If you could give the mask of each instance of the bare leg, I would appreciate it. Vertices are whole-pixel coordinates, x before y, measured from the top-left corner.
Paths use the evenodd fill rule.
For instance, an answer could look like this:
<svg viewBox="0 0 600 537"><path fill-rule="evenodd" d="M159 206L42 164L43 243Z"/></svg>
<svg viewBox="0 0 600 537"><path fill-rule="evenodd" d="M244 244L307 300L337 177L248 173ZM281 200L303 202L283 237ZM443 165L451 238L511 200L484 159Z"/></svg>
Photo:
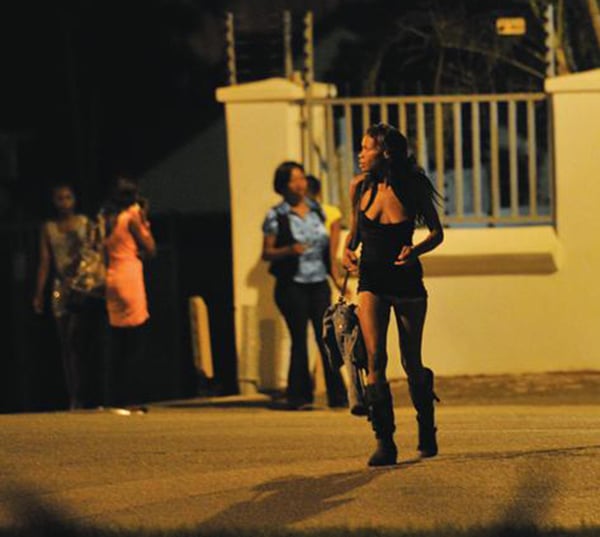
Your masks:
<svg viewBox="0 0 600 537"><path fill-rule="evenodd" d="M368 358L368 369L367 384L384 383L386 380L387 352L386 344L387 340L387 335L390 313L390 305L388 301L379 296L367 291L364 291L358 294L358 302L359 304L357 312Z"/></svg>
<svg viewBox="0 0 600 537"><path fill-rule="evenodd" d="M397 464L397 449L393 439L395 428L392 396L389 385L386 380L387 355L386 344L390 312L390 302L384 298L367 291L362 291L359 296L358 316L368 358L368 368L366 392L366 398L369 410L369 417L377 442L377 448L368 461L369 466L380 466Z"/></svg>

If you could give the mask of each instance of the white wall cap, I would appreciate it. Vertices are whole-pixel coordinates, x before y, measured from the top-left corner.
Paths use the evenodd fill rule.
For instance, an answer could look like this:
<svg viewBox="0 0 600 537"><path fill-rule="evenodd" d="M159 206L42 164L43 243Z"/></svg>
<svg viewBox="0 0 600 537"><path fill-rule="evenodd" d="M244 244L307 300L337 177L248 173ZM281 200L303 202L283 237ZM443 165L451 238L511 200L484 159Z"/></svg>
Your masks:
<svg viewBox="0 0 600 537"><path fill-rule="evenodd" d="M306 93L302 85L284 78L275 77L259 81L252 82L217 88L216 93L216 97L217 101L225 103L237 102L278 101L289 101L305 98ZM318 82L313 84L311 93L312 97L318 98L329 97L334 97L338 94L336 88L333 84L319 83Z"/></svg>
<svg viewBox="0 0 600 537"><path fill-rule="evenodd" d="M600 92L600 68L587 71L549 78L545 79L545 91L548 93L559 93Z"/></svg>
<svg viewBox="0 0 600 537"><path fill-rule="evenodd" d="M445 240L439 248L426 255L430 256L453 255L481 255L504 254L515 255L525 253L555 252L559 242L555 229L549 225L543 226L524 226L485 228L450 228L444 230ZM415 231L415 243L423 239L428 233L427 229L420 228Z"/></svg>

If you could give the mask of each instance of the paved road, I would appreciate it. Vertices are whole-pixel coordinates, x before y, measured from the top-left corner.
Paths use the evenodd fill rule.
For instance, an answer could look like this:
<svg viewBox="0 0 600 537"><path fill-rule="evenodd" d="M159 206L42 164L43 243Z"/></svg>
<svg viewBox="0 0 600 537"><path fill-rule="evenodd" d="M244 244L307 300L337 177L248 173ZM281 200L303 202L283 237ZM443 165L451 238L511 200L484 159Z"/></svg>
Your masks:
<svg viewBox="0 0 600 537"><path fill-rule="evenodd" d="M198 528L250 528L261 526L308 529L344 526L429 529L439 526L466 527L501 523L578 528L583 524L600 527L600 506L596 497L600 475L600 405L557 405L439 406L440 456L422 462L415 458L416 425L412 411L406 407L397 408L397 437L401 461L395 468L369 469L365 464L374 442L366 421L341 411L280 412L266 409L260 400L221 399L217 406L195 403L152 408L147 415L122 416L105 412L0 415L0 528L33 519L49 510L61 518L95 526L175 530L184 526Z"/></svg>

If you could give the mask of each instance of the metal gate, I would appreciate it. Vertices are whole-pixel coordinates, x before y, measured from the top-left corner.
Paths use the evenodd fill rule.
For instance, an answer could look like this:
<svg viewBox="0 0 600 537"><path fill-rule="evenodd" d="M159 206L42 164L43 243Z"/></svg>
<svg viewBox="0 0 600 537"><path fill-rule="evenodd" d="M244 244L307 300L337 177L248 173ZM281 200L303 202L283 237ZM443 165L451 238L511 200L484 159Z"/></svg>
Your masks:
<svg viewBox="0 0 600 537"><path fill-rule="evenodd" d="M350 180L358 173L357 158L363 133L369 125L382 121L396 125L406 136L419 164L426 172L444 199L442 219L445 226L467 227L553 224L554 217L551 128L547 96L542 93L402 97L334 98L307 99L299 103L303 110L303 158L307 171L322 179L326 201L339 205L346 217L350 213L348 193Z"/></svg>

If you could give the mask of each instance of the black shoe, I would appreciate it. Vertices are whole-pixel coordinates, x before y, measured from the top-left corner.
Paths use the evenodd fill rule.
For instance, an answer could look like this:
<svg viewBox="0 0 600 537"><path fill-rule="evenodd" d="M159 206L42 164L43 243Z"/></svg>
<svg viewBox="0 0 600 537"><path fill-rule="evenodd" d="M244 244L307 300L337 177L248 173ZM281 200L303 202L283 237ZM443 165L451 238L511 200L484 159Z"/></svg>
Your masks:
<svg viewBox="0 0 600 537"><path fill-rule="evenodd" d="M430 458L436 456L438 453L438 447L436 439L436 434L437 428L434 427L430 428L419 427L419 441L418 450L422 458Z"/></svg>
<svg viewBox="0 0 600 537"><path fill-rule="evenodd" d="M375 451L371 456L367 464L372 467L396 465L397 463L397 448L392 438L390 438L377 440L377 447Z"/></svg>
<svg viewBox="0 0 600 537"><path fill-rule="evenodd" d="M299 410L314 410L313 402L304 400L294 399L282 399L280 400L274 400L269 404L269 408L273 410L284 410L288 411Z"/></svg>
<svg viewBox="0 0 600 537"><path fill-rule="evenodd" d="M128 406L127 409L129 411L131 415L140 415L148 413L148 407L141 405L131 405L133 406Z"/></svg>
<svg viewBox="0 0 600 537"><path fill-rule="evenodd" d="M392 397L388 382L379 384L368 384L366 387L366 399L368 403L369 419L377 441L377 448L368 461L368 466L380 466L395 465L397 461L397 449L393 440L393 436L395 429L395 424Z"/></svg>
<svg viewBox="0 0 600 537"><path fill-rule="evenodd" d="M351 407L350 412L352 415L360 417L368 416L369 412L367 407L363 405L359 404L355 404L355 405Z"/></svg>
<svg viewBox="0 0 600 537"><path fill-rule="evenodd" d="M429 458L438 455L438 447L436 438L435 413L434 403L440 401L434 390L434 375L431 369L425 367L425 379L423 383L417 384L411 384L409 381L409 392L414 406L417 411L418 435L418 444L417 448L422 458Z"/></svg>

